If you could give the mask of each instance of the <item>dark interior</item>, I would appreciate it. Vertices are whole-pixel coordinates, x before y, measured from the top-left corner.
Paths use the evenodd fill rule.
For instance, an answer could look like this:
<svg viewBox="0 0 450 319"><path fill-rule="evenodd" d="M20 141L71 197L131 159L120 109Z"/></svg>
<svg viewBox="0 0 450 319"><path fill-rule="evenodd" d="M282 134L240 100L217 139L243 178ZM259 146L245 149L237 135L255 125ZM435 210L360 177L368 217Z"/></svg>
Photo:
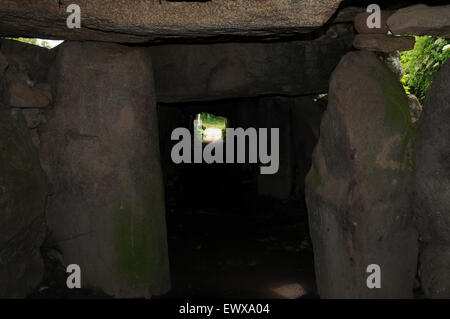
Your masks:
<svg viewBox="0 0 450 319"><path fill-rule="evenodd" d="M307 298L316 296L312 249L309 236L307 214L301 177L294 181L284 198L276 198L267 194L259 194L258 186L259 164L184 164L174 164L170 159L171 148L177 141L170 141L170 132L177 127L186 127L193 131L193 121L197 113L205 112L226 117L229 127L250 127L258 125L258 107L262 103L256 98L173 104L158 104L158 111L162 165L164 174L169 252L172 286L171 292L161 298L185 297L202 298ZM297 166L310 162L311 150L308 144L314 142L314 136L305 134L302 138L310 137L311 141L303 141L303 153L292 169L294 174L305 175ZM296 98L268 97L270 106L289 108L289 103L283 103ZM282 133L293 134L291 130L285 128ZM317 102L316 107L321 110L323 106ZM287 153L287 149L280 149L281 154ZM291 147L285 143L284 148Z"/></svg>

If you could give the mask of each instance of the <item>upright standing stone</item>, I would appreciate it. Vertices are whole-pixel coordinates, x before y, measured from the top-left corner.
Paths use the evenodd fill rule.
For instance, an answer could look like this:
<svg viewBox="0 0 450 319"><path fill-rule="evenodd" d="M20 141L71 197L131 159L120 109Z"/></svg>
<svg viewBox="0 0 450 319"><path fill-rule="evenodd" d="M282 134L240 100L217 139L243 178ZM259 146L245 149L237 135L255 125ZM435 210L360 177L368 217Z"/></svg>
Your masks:
<svg viewBox="0 0 450 319"><path fill-rule="evenodd" d="M0 236L0 298L24 298L35 289L43 278L44 268L40 252L40 247L43 241L45 233L45 205L47 194L47 183L44 173L39 164L39 157L32 143L32 139L21 114L16 111L12 116L10 108L0 103Z"/></svg>
<svg viewBox="0 0 450 319"><path fill-rule="evenodd" d="M313 96L291 97L262 97L258 99L258 104L256 110L248 107L249 119L253 117L256 122L252 126L260 128L279 128L279 165L278 170L275 174L261 175L258 169L258 194L282 200L303 198L304 190L304 179L311 165L311 154L317 142L319 131L320 121L322 114L319 104L314 102ZM266 143L270 144L270 140Z"/></svg>
<svg viewBox="0 0 450 319"><path fill-rule="evenodd" d="M311 166L313 151L317 143L320 133L320 125L324 110L325 102L320 101L314 96L302 96L293 99L293 104L291 108L291 136L294 160L294 183L293 196L299 199L304 199L305 187L304 180Z"/></svg>
<svg viewBox="0 0 450 319"><path fill-rule="evenodd" d="M3 39L0 43L1 50L0 55L0 298L23 298L32 292L42 280L44 272L44 267L40 251L40 247L45 237L45 205L48 192L47 180L39 163L39 156L33 145L32 138L21 112L11 109L8 104L5 92L8 88L7 73L14 69L14 64ZM42 64L37 63L36 68L41 68Z"/></svg>
<svg viewBox="0 0 450 319"><path fill-rule="evenodd" d="M48 115L48 125L41 131L42 145L41 159L52 184L52 195L48 201L47 219L51 235L60 248L67 264L77 264L81 267L82 287L101 288L105 293L119 297L145 297L166 292L169 287L169 278L162 174L160 165L156 110L151 61L146 49L137 49L119 45L82 42L66 42L59 48L56 66L56 87L57 95L54 109Z"/></svg>
<svg viewBox="0 0 450 319"><path fill-rule="evenodd" d="M293 181L293 159L290 134L291 130L290 119L290 108L293 101L283 97L263 97L258 101L257 118L258 128L267 128L269 132L268 135L267 145L271 145L271 128L279 128L279 163L278 171L274 174L258 174L258 194L261 195L283 200L288 199L291 194ZM271 150L270 152L275 152Z"/></svg>
<svg viewBox="0 0 450 319"><path fill-rule="evenodd" d="M423 289L428 298L450 298L450 122L450 64L448 60L438 74L427 93L419 135L416 145L416 163L417 167L416 178L415 214L421 238L424 243L424 250L421 254L420 263L421 267L419 272Z"/></svg>
<svg viewBox="0 0 450 319"><path fill-rule="evenodd" d="M306 179L306 198L309 212L310 228L314 248L316 276L319 293L322 298L412 298L418 248L416 231L411 227L410 185L412 180L409 160L410 152L411 120L408 110L408 102L402 86L393 73L372 53L363 51L346 54L332 75L329 93L329 103L321 124L321 135L313 156L313 165ZM381 288L367 288L367 267L372 264L380 265L381 271Z"/></svg>

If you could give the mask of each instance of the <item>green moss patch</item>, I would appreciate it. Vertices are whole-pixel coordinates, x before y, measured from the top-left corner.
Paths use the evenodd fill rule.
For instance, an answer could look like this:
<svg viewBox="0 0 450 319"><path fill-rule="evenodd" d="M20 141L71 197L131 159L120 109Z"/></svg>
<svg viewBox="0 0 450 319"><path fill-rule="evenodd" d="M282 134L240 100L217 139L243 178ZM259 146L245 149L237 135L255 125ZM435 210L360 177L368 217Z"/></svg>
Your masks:
<svg viewBox="0 0 450 319"><path fill-rule="evenodd" d="M324 182L323 178L320 173L319 168L316 162L317 161L313 161L313 164L310 172L307 176L307 180L306 182L311 185L314 189L322 188L324 186Z"/></svg>
<svg viewBox="0 0 450 319"><path fill-rule="evenodd" d="M399 134L401 135L402 140L400 148L398 161L413 172L415 168L414 160L415 156L414 154L413 143L417 136L418 129L418 124L413 124L412 122L406 95L399 81L395 77L389 69L380 62L380 66L376 67L370 68L370 74L376 78L381 87L386 103L384 111L384 120L390 135Z"/></svg>
<svg viewBox="0 0 450 319"><path fill-rule="evenodd" d="M23 156L21 156L21 151L17 146L9 144L2 144L4 145L0 145L0 157L3 163L7 163L15 169L21 171L30 171L32 168L32 164L23 159Z"/></svg>
<svg viewBox="0 0 450 319"><path fill-rule="evenodd" d="M117 253L116 266L121 280L130 285L141 285L147 283L151 280L152 274L154 270L154 262L152 259L155 255L154 247L155 247L150 229L150 222L147 216L141 213L138 208L131 203L125 203L114 212L116 225L114 237L116 252Z"/></svg>

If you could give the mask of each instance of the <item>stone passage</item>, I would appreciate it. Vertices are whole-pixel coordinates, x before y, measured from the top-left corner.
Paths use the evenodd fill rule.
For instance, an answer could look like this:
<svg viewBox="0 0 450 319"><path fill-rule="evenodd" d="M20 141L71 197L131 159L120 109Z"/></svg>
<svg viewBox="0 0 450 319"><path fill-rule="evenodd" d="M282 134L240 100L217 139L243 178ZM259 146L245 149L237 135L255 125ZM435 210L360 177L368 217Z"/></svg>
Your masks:
<svg viewBox="0 0 450 319"><path fill-rule="evenodd" d="M328 106L322 121L319 142L313 154L313 165L306 179L306 199L309 213L311 234L314 248L316 277L320 298L405 298L412 297L418 247L416 231L411 226L410 188L412 180L410 161L410 141L411 119L409 114L407 97L395 75L372 53L364 51L348 53L341 61L331 78ZM369 289L366 284L367 276L366 269L371 263L381 266L381 289Z"/></svg>
<svg viewBox="0 0 450 319"><path fill-rule="evenodd" d="M450 63L447 61L433 82L428 92L424 107L423 117L416 146L417 152L416 160L417 166L416 179L415 214L417 223L424 249L421 253L419 274L426 296L432 298L450 298L450 169L450 128L449 124L450 114Z"/></svg>
<svg viewBox="0 0 450 319"><path fill-rule="evenodd" d="M1 0L0 5L0 36L60 39L67 42L51 50L0 38L0 297L65 297L65 292L118 297L212 297L298 297L315 295L314 266L320 298L407 298L423 294L430 298L450 298L450 89L450 63L446 64L429 90L422 117L422 105L413 95L407 97L399 80L403 75L398 52L414 48L416 35L450 36L450 6L443 0L433 1L433 6L419 5L404 7L416 0L381 1L381 29L368 27L367 1L319 0L79 0L81 29L67 28L69 0ZM171 159L172 131L179 126L194 130L194 118L201 114L203 132L228 128L279 128L279 151L279 170L274 175L261 175L258 163L175 164ZM67 266L74 263L81 267L81 290L66 290ZM366 283L373 264L381 269L381 288L372 290ZM168 240L174 287L170 295ZM166 208L170 231L166 235ZM213 147L204 140L204 149Z"/></svg>
<svg viewBox="0 0 450 319"><path fill-rule="evenodd" d="M147 50L130 48L113 44L71 42L63 44L58 50L56 73L54 80L57 94L54 108L48 114L48 124L40 129L41 137L41 161L50 180L52 194L48 200L47 219L52 238L60 248L66 264L79 264L82 270L83 287L98 288L115 297L147 297L165 292L169 289L169 278L162 176L160 165L155 99L151 61Z"/></svg>

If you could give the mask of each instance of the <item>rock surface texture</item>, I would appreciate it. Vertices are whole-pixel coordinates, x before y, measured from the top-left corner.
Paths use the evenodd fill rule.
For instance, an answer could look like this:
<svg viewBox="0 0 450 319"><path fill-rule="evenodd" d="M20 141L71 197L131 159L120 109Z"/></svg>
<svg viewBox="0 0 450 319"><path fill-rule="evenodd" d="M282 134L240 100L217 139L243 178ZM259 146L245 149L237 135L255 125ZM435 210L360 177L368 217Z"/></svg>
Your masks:
<svg viewBox="0 0 450 319"><path fill-rule="evenodd" d="M358 49L362 49L370 51L388 53L394 52L399 50L404 51L408 51L413 49L415 44L415 37L408 37L392 36L380 34L357 34L353 43L354 47Z"/></svg>
<svg viewBox="0 0 450 319"><path fill-rule="evenodd" d="M48 200L47 220L52 239L56 243L63 255L66 264L77 264L81 267L83 288L96 288L116 297L148 297L166 292L169 288L169 280L163 188L160 162L153 75L150 57L146 49L131 48L124 46L91 42L68 42L59 47L56 65L55 79L57 95L54 108L46 113L48 120L46 125L40 127L41 139L41 161L52 185L52 195Z"/></svg>
<svg viewBox="0 0 450 319"><path fill-rule="evenodd" d="M440 71L428 90L424 106L423 116L416 147L416 163L417 167L416 178L415 214L421 238L425 247L421 255L419 272L423 288L427 297L432 298L450 298L450 156L450 128L449 124L450 112L450 64L448 60Z"/></svg>
<svg viewBox="0 0 450 319"><path fill-rule="evenodd" d="M391 16L389 18L387 22L389 28L393 34L402 35L402 34L419 35L429 35L450 38L450 5L440 6L429 6L421 4L400 9Z"/></svg>
<svg viewBox="0 0 450 319"><path fill-rule="evenodd" d="M31 137L21 113L13 111L8 107L0 103L0 238L0 298L24 298L42 281L44 272L44 267L40 252L40 247L45 237L45 207L47 195L47 180L40 166L37 151L33 146Z"/></svg>
<svg viewBox="0 0 450 319"><path fill-rule="evenodd" d="M346 54L331 77L328 106L321 123L321 134L313 156L313 165L306 179L306 196L314 251L316 276L319 293L322 298L412 298L418 253L417 232L412 226L412 219L410 199L412 179L410 164L410 142L411 118L409 114L407 96L395 75L372 52L363 51ZM381 289L369 289L366 283L368 276L367 267L372 264L379 265L381 270Z"/></svg>
<svg viewBox="0 0 450 319"><path fill-rule="evenodd" d="M279 36L285 34L290 35L300 32L304 32L323 25L335 12L342 0L307 0L303 1L281 0L226 0L201 2L197 1L188 1L144 0L140 1L104 0L89 1L81 0L76 2L81 8L81 29L67 29L66 20L69 15L65 10L74 1L34 0L30 1L2 0L0 4L0 35L77 40L90 40L120 42L137 42L156 41L162 39L212 37L227 35L262 36Z"/></svg>
<svg viewBox="0 0 450 319"><path fill-rule="evenodd" d="M40 251L41 245L45 236L45 209L48 192L48 186L46 177L40 165L38 153L33 144L33 133L27 127L28 118L23 118L21 109L14 109L10 99L10 91L12 86L20 84L27 85L27 80L32 77L40 81L45 81L48 67L51 60L51 53L47 50L13 41L1 39L0 44L0 298L24 298L34 290L43 279L44 267ZM18 92L21 97L25 96L25 92Z"/></svg>
<svg viewBox="0 0 450 319"><path fill-rule="evenodd" d="M180 102L257 96L263 94L304 95L327 92L330 75L339 62L340 58L352 49L353 33L345 31L336 38L327 37L314 41L296 41L277 43L235 43L200 45L165 45L151 48L151 54L154 67L156 91L158 102Z"/></svg>

